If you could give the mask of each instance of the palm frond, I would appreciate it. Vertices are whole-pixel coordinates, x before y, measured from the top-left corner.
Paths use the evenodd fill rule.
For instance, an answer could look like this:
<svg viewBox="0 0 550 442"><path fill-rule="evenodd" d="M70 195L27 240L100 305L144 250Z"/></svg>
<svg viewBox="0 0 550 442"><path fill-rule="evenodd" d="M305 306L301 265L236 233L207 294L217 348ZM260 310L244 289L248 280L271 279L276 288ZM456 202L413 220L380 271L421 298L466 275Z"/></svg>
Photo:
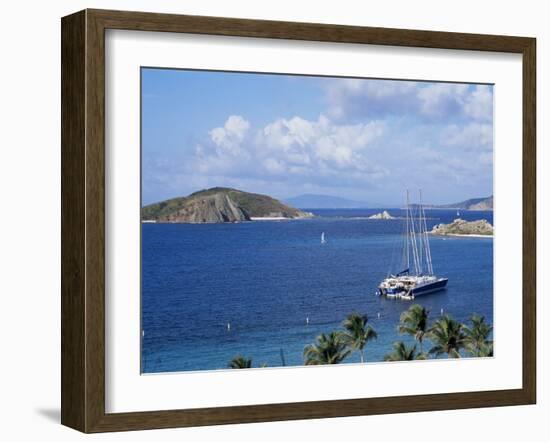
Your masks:
<svg viewBox="0 0 550 442"><path fill-rule="evenodd" d="M244 356L239 355L235 357L229 362L228 367L234 369L238 369L251 368L252 364L252 359L243 357Z"/></svg>
<svg viewBox="0 0 550 442"><path fill-rule="evenodd" d="M385 361L407 361L423 359L427 359L427 355L424 353L417 353L416 349L416 345L409 347L402 341L398 341L393 344L393 352L385 355L384 358Z"/></svg>
<svg viewBox="0 0 550 442"><path fill-rule="evenodd" d="M427 334L433 345L429 352L438 356L442 354L447 354L448 357L460 358L460 351L466 348L466 335L463 324L455 320L449 315L445 315L436 321L430 329Z"/></svg>
<svg viewBox="0 0 550 442"><path fill-rule="evenodd" d="M344 331L341 336L342 340L351 351L359 351L361 355L361 361L364 362L364 357L363 352L365 347L370 340L376 339L378 335L372 326L367 325L368 320L367 316L355 312L348 315L342 324Z"/></svg>
<svg viewBox="0 0 550 442"><path fill-rule="evenodd" d="M351 352L347 347L347 344L343 338L341 333L334 331L327 335L323 333L317 337L317 343L307 345L304 349L303 355L305 365L315 365L336 364L341 363L344 359L348 357Z"/></svg>
<svg viewBox="0 0 550 442"><path fill-rule="evenodd" d="M491 325L485 322L485 317L474 313L470 318L471 326L465 326L464 330L466 337L466 343L465 348L471 356L478 357L483 357L492 356L493 350L493 342L490 338L493 328Z"/></svg>
<svg viewBox="0 0 550 442"><path fill-rule="evenodd" d="M422 342L424 337L428 330L429 310L418 304L413 304L411 307L400 315L400 322L398 326L398 330L400 334L407 334L413 336L420 344L422 351Z"/></svg>

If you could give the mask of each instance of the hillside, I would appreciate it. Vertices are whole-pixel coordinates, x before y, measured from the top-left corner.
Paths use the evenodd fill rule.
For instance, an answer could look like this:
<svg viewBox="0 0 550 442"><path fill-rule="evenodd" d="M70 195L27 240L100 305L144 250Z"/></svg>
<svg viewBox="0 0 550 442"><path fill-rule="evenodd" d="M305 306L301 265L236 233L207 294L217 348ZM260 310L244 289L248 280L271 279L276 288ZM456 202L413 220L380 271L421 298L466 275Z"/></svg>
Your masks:
<svg viewBox="0 0 550 442"><path fill-rule="evenodd" d="M475 210L493 210L493 196L481 198L475 198L456 203L444 205L438 205L428 206L433 208L450 209Z"/></svg>
<svg viewBox="0 0 550 442"><path fill-rule="evenodd" d="M311 217L313 215L284 204L269 196L245 192L236 189L217 187L196 192L184 197L167 200L142 207L142 220L161 222L190 223L215 223L249 221L253 218L287 218L291 219Z"/></svg>

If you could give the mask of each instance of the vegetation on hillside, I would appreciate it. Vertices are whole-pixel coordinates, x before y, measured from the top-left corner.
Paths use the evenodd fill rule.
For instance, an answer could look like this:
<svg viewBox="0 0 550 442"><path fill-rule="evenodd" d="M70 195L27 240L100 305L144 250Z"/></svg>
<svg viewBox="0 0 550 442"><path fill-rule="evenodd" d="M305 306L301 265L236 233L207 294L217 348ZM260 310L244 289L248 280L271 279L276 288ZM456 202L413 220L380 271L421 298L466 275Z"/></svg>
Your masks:
<svg viewBox="0 0 550 442"><path fill-rule="evenodd" d="M284 204L270 196L245 192L236 189L220 187L197 191L185 197L174 198L142 207L142 219L163 222L228 222L242 220L249 220L254 217L264 217L273 216L291 218L308 217L310 214Z"/></svg>

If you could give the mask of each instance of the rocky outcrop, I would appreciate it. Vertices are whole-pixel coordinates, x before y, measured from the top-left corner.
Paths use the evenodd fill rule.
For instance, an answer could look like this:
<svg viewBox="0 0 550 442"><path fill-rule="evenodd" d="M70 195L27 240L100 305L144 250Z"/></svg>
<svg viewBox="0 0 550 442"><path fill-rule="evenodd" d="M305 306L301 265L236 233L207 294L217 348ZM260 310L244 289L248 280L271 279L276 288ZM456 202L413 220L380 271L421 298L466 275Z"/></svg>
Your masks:
<svg viewBox="0 0 550 442"><path fill-rule="evenodd" d="M286 218L290 219L310 217L314 215L286 205L269 196L244 192L235 189L225 188L213 188L193 193L186 197L172 199L146 206L142 210L142 220L147 221L181 223L218 223L248 221L254 218Z"/></svg>
<svg viewBox="0 0 550 442"><path fill-rule="evenodd" d="M493 227L489 222L484 219L469 222L462 219L455 219L451 224L439 224L434 226L430 233L437 235L480 235L493 236Z"/></svg>
<svg viewBox="0 0 550 442"><path fill-rule="evenodd" d="M390 220L396 218L392 216L385 210L383 212L370 216L369 219Z"/></svg>
<svg viewBox="0 0 550 442"><path fill-rule="evenodd" d="M207 223L235 222L240 221L245 221L249 219L248 215L231 200L227 194L216 194L203 198L197 198L190 201L180 209L171 214L161 218L161 220L172 222Z"/></svg>

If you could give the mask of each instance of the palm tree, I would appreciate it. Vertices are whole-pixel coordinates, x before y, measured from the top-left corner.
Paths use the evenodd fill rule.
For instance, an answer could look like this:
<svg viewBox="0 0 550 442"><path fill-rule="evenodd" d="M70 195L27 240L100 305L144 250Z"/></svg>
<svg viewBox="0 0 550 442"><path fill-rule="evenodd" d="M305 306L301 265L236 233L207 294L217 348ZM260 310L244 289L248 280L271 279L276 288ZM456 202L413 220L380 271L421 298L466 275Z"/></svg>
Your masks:
<svg viewBox="0 0 550 442"><path fill-rule="evenodd" d="M409 347L402 341L393 343L393 352L385 355L384 358L385 361L402 361L421 360L426 359L426 354L421 352L419 354L416 350L416 345Z"/></svg>
<svg viewBox="0 0 550 442"><path fill-rule="evenodd" d="M252 359L250 358L246 358L240 355L239 355L235 357L229 362L228 367L234 369L238 369L251 368L252 364Z"/></svg>
<svg viewBox="0 0 550 442"><path fill-rule="evenodd" d="M359 351L361 363L365 362L364 353L364 349L369 340L377 339L377 333L369 324L367 327L368 318L357 313L350 313L343 322L343 326L345 331L342 335L343 341L347 344L350 349Z"/></svg>
<svg viewBox="0 0 550 442"><path fill-rule="evenodd" d="M445 315L437 320L429 330L428 335L434 346L430 349L429 353L438 356L444 354L451 358L460 358L460 350L466 347L466 337L463 324L455 320L450 315Z"/></svg>
<svg viewBox="0 0 550 442"><path fill-rule="evenodd" d="M341 363L351 352L342 338L341 333L334 331L327 335L323 333L317 337L317 343L306 346L303 353L305 365L313 365L336 364Z"/></svg>
<svg viewBox="0 0 550 442"><path fill-rule="evenodd" d="M406 311L401 314L400 319L400 323L398 327L399 333L413 336L420 346L420 352L423 353L423 340L428 330L428 321L429 311L423 307L417 304L414 304Z"/></svg>
<svg viewBox="0 0 550 442"><path fill-rule="evenodd" d="M493 356L493 341L489 339L493 329L492 325L485 322L485 317L477 314L474 314L470 317L471 327L465 326L464 329L466 336L466 349L473 357L484 357Z"/></svg>

